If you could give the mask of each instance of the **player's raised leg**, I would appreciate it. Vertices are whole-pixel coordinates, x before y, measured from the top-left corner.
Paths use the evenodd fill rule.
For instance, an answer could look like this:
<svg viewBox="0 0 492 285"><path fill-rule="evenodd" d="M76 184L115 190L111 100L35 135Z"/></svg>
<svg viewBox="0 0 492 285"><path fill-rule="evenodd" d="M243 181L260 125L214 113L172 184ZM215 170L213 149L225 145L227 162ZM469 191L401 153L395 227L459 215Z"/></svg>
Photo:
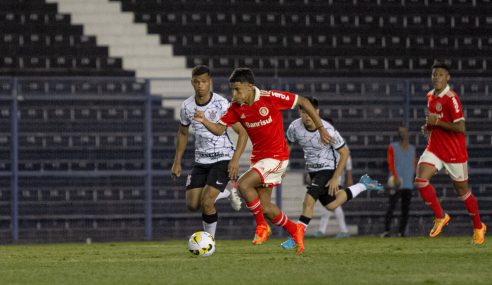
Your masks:
<svg viewBox="0 0 492 285"><path fill-rule="evenodd" d="M323 205L329 210L333 210L348 201L356 197L362 192L367 190L374 191L381 191L385 188L377 181L366 174L360 178L359 183L353 185L336 193L335 197L328 195L319 195L319 193L327 192L324 189L316 184L310 186L304 200L303 207L303 212L299 219L298 225L302 227L305 233L313 214L314 204L318 198ZM294 247L292 237L281 243L281 247L285 249L290 249Z"/></svg>

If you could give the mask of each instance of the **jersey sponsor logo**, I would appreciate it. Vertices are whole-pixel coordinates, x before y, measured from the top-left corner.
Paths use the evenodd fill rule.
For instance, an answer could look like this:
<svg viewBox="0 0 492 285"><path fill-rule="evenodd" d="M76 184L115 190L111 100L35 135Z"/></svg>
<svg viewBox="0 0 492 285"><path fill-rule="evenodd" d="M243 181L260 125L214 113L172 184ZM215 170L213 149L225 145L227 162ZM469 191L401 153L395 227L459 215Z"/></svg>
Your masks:
<svg viewBox="0 0 492 285"><path fill-rule="evenodd" d="M269 124L272 123L272 118L270 115L267 119L258 121L256 122L251 122L253 123L246 122L245 125L248 128L255 128L260 126L264 126Z"/></svg>
<svg viewBox="0 0 492 285"><path fill-rule="evenodd" d="M275 92L270 93L272 94L272 96L282 99L287 100L287 101L290 100L289 96L281 93Z"/></svg>
<svg viewBox="0 0 492 285"><path fill-rule="evenodd" d="M311 168L322 168L329 165L324 164L316 163L314 164L306 164L306 167Z"/></svg>
<svg viewBox="0 0 492 285"><path fill-rule="evenodd" d="M259 114L262 116L267 116L269 113L269 109L266 107L261 107L259 110Z"/></svg>
<svg viewBox="0 0 492 285"><path fill-rule="evenodd" d="M240 117L240 119L245 119L246 117L244 113L242 113Z"/></svg>
<svg viewBox="0 0 492 285"><path fill-rule="evenodd" d="M227 154L225 154L221 152L217 152L213 153L196 153L196 155L202 158L210 158L214 159L223 157Z"/></svg>

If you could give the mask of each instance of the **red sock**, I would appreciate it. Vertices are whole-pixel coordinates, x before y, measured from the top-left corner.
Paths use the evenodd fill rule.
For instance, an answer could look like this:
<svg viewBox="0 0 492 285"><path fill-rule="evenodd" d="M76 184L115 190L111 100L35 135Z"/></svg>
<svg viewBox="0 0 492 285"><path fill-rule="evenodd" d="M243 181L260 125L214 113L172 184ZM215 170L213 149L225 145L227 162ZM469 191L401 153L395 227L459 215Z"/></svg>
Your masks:
<svg viewBox="0 0 492 285"><path fill-rule="evenodd" d="M256 222L257 225L266 224L267 224L265 219L259 197L258 197L254 200L245 204L247 204L247 208L251 211L255 218Z"/></svg>
<svg viewBox="0 0 492 285"><path fill-rule="evenodd" d="M473 224L474 229L479 229L483 226L482 225L480 218L478 207L478 203L471 191L469 191L465 194L459 198L463 200L466 207L471 217Z"/></svg>
<svg viewBox="0 0 492 285"><path fill-rule="evenodd" d="M283 227L291 236L295 235L297 229L297 225L289 219L288 218L281 210L280 212L272 221L275 225Z"/></svg>
<svg viewBox="0 0 492 285"><path fill-rule="evenodd" d="M443 211L434 189L434 187L430 184L427 185L419 189L422 198L427 205L433 210L435 217L440 219L443 218Z"/></svg>

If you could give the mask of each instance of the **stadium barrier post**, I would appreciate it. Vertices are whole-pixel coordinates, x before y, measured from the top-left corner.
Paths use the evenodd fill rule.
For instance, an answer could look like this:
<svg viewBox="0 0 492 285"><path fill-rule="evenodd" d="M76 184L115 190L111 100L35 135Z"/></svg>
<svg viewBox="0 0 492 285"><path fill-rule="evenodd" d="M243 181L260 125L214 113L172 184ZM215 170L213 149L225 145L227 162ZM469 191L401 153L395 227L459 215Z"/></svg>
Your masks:
<svg viewBox="0 0 492 285"><path fill-rule="evenodd" d="M145 103L145 121L144 119L145 129L145 178L145 240L151 240L152 238L152 174L152 107L152 96L150 90L150 84L149 79L145 79L145 94L146 98Z"/></svg>
<svg viewBox="0 0 492 285"><path fill-rule="evenodd" d="M405 102L404 107L404 124L407 129L409 128L410 104L410 82L407 78L407 80L405 80L405 90L404 94L405 98L404 97Z"/></svg>
<svg viewBox="0 0 492 285"><path fill-rule="evenodd" d="M275 202L278 208L281 209L282 209L282 186L281 184L275 187ZM277 227L277 235L278 237L282 237L283 235L283 230L281 227Z"/></svg>
<svg viewBox="0 0 492 285"><path fill-rule="evenodd" d="M10 150L11 160L11 177L10 181L11 195L11 221L12 239L14 242L18 241L18 228L19 224L18 219L18 210L19 212L18 203L18 146L18 89L18 82L17 78L14 78L13 81L14 88L13 88L11 104L11 110L10 114L11 118L11 146Z"/></svg>

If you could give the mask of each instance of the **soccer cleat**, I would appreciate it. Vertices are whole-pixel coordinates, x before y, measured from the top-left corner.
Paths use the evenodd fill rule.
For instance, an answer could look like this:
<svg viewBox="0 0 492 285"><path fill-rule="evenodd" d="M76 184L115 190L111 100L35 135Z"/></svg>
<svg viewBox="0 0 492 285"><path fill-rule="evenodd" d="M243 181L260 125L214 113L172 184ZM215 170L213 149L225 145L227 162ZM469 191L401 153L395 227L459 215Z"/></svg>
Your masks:
<svg viewBox="0 0 492 285"><path fill-rule="evenodd" d="M241 208L241 206L242 202L240 196L239 198L238 190L235 188L231 188L230 190L230 194L228 198L232 207L235 211L239 211Z"/></svg>
<svg viewBox="0 0 492 285"><path fill-rule="evenodd" d="M479 229L474 229L473 239L473 243L477 245L481 245L484 243L486 230L486 226L483 222L482 224L482 227Z"/></svg>
<svg viewBox="0 0 492 285"><path fill-rule="evenodd" d="M255 236L253 241L251 242L255 245L259 245L265 243L268 239L268 238L272 233L270 226L267 224L263 224L265 225L258 225L256 228Z"/></svg>
<svg viewBox="0 0 492 285"><path fill-rule="evenodd" d="M451 218L450 217L446 212L444 216L444 217L440 219L436 218L434 220L434 225L429 234L430 237L433 238L438 236L441 232L444 226L446 226L449 222Z"/></svg>
<svg viewBox="0 0 492 285"><path fill-rule="evenodd" d="M293 237L293 239L297 246L297 254L301 254L304 249L304 238L305 230L306 230L304 226L300 224L295 225L297 226L296 232Z"/></svg>
<svg viewBox="0 0 492 285"><path fill-rule="evenodd" d="M359 183L360 183L366 186L367 190L371 190L382 191L384 190L384 187L376 180L372 179L369 175L365 174L360 178Z"/></svg>
<svg viewBox="0 0 492 285"><path fill-rule="evenodd" d="M296 244L292 238L290 236L287 240L282 243L281 242L281 247L284 249L288 250L289 249L293 249L296 245Z"/></svg>
<svg viewBox="0 0 492 285"><path fill-rule="evenodd" d="M335 239L339 239L348 238L350 237L350 234L347 232L339 232L335 237Z"/></svg>

